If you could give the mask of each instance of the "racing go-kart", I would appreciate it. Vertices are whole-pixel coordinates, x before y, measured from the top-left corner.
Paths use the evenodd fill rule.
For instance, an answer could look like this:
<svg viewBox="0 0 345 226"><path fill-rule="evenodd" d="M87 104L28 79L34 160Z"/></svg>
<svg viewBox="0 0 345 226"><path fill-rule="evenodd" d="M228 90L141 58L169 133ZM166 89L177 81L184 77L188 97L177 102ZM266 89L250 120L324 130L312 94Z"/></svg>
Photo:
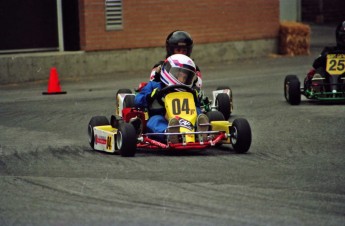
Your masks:
<svg viewBox="0 0 345 226"><path fill-rule="evenodd" d="M217 110L222 113L225 119L229 119L233 111L233 96L231 88L227 86L219 86L216 90L212 91L212 99L210 99L206 96L202 90L198 92L198 98L200 102L200 106L203 113L208 113L206 112ZM124 99L127 94L132 94L132 91L129 89L119 89L116 94L116 103L115 114L120 115L121 113L121 107L124 103ZM139 84L138 89L134 89L134 93L138 93L148 82L143 82ZM124 106L129 106L128 104ZM131 100L126 100L129 101Z"/></svg>
<svg viewBox="0 0 345 226"><path fill-rule="evenodd" d="M166 87L160 90L156 98L166 109L166 117L168 120L174 117L179 119L179 125L173 127L178 127L178 132L173 133L169 132L161 133L148 133L146 130L146 124L148 119L148 115L146 109L139 109L134 107L134 99L135 95L130 93L117 93L122 97L119 110L120 114L111 116L110 121L104 116L96 116L92 117L88 125L88 136L90 146L95 150L108 152L112 153L117 152L124 157L131 157L135 155L137 149L163 149L170 150L193 149L203 149L214 146L219 146L223 144L231 144L234 150L239 153L244 153L248 151L250 147L252 138L250 125L246 119L242 118L236 119L232 122L225 120L223 115L218 111L210 111L206 113L209 119L209 123L203 125L210 129L203 131L196 131L195 127L197 119L197 113L194 98L195 93L191 88L181 85L175 85ZM172 135L178 135L178 143L172 143L167 138ZM155 139L156 136L164 136L164 141ZM140 120L140 124L133 124L135 118ZM176 92L176 88L183 91Z"/></svg>
<svg viewBox="0 0 345 226"><path fill-rule="evenodd" d="M284 82L284 94L286 101L292 105L299 105L301 101L301 94L305 96L307 99L321 101L345 101L345 54L328 54L327 56L326 69L320 68L316 69L315 73L311 79L306 79L304 83L304 87L300 89L300 81L296 75L286 75Z"/></svg>

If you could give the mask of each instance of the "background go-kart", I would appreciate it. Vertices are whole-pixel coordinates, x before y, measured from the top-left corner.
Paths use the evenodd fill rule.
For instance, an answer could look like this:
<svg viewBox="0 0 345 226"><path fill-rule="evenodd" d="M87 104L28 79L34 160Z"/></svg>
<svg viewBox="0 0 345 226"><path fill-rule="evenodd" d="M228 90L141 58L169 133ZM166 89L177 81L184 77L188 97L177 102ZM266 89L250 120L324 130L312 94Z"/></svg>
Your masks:
<svg viewBox="0 0 345 226"><path fill-rule="evenodd" d="M134 87L148 77L149 70L135 74L131 79L124 79L126 73L110 78L97 78L97 80L69 81L61 84L67 95L45 96L40 93L46 89L46 83L1 87L0 110L0 225L343 225L345 221L345 168L344 159L345 109L344 105L315 104L305 101L298 106L290 106L285 100L283 94L283 81L286 74L297 74L301 81L327 40L333 43L333 28L327 28L319 34L329 34L330 38L316 39L317 30L313 30L311 56L280 57L246 60L215 65L200 65L204 75L204 85L207 95L218 86L227 84L232 88L234 96L234 111L230 121L237 117L247 118L252 128L253 140L249 153L241 155L226 149L212 149L202 152L184 152L180 154L156 152L138 152L135 158L128 158L91 151L87 139L87 123L93 115L110 116L114 111L116 89Z"/></svg>

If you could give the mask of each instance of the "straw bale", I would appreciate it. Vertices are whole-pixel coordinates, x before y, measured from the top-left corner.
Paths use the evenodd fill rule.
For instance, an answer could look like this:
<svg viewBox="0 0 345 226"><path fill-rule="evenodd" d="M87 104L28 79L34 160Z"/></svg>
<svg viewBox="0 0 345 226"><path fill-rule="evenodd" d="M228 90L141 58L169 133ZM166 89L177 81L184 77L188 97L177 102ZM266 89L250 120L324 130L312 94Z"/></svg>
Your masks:
<svg viewBox="0 0 345 226"><path fill-rule="evenodd" d="M310 33L311 31L310 26L302 23L296 22L281 22L280 26L279 41L279 52L280 54L289 55L309 55L310 53Z"/></svg>

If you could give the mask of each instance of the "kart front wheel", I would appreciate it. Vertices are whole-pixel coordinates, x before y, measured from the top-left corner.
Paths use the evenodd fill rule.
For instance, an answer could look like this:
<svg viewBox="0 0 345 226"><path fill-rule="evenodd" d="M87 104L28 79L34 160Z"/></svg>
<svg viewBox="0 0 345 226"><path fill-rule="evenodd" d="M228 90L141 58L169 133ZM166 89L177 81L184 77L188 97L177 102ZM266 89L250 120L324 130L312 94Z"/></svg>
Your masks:
<svg viewBox="0 0 345 226"><path fill-rule="evenodd" d="M94 127L99 126L105 125L109 125L109 123L108 119L104 116L93 116L89 122L88 127L88 140L90 145L93 150L94 148Z"/></svg>
<svg viewBox="0 0 345 226"><path fill-rule="evenodd" d="M292 105L299 105L301 101L301 100L300 82L296 75L288 75L285 77L284 84L284 94L286 101Z"/></svg>
<svg viewBox="0 0 345 226"><path fill-rule="evenodd" d="M231 143L235 151L239 153L246 153L249 149L251 145L252 138L250 125L249 124L247 120L242 118L239 118L234 120L230 129L230 137Z"/></svg>
<svg viewBox="0 0 345 226"><path fill-rule="evenodd" d="M136 149L137 140L137 136L135 128L131 124L127 123L121 123L119 126L116 137L116 146L119 151L120 155L123 157L132 157L135 155Z"/></svg>

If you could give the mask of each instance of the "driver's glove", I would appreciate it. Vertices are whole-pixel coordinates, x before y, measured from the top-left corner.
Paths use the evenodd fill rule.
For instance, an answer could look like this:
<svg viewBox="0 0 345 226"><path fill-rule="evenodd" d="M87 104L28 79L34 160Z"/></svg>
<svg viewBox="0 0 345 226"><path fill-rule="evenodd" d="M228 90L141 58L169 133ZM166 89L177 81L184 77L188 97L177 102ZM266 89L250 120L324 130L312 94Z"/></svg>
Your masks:
<svg viewBox="0 0 345 226"><path fill-rule="evenodd" d="M148 94L146 97L146 100L148 104L151 104L155 99L159 91L159 88L155 88L151 93L152 94Z"/></svg>
<svg viewBox="0 0 345 226"><path fill-rule="evenodd" d="M198 100L202 100L198 97L200 96L200 91L197 87L193 87L194 89L193 88L193 93L194 97Z"/></svg>

